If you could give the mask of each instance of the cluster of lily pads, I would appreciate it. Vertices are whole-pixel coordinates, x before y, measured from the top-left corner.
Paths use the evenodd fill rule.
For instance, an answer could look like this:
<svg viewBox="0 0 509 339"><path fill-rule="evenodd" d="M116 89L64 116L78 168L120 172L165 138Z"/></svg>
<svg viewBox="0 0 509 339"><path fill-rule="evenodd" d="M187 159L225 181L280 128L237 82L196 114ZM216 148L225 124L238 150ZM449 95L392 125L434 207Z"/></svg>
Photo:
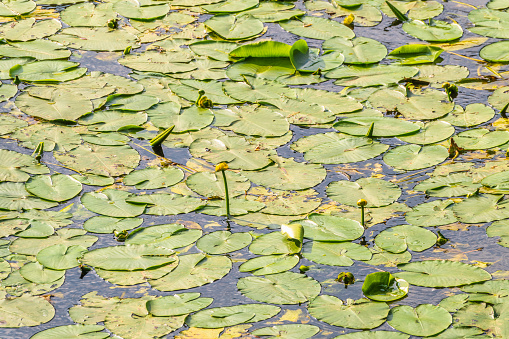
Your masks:
<svg viewBox="0 0 509 339"><path fill-rule="evenodd" d="M474 226L486 226L485 243L495 236L501 246L491 246L493 262L504 255L509 242L509 165L507 161L509 88L505 63L509 61L509 43L509 23L509 0L493 0L478 8L460 2L355 0L277 2L262 0L117 0L98 2L75 0L1 0L0 5L0 241L0 328L32 327L33 338L215 338L257 337L284 338L408 338L412 336L450 338L509 338L509 286L504 266L447 255L463 242L459 232L440 233ZM93 276L112 286L148 288L151 292L141 297L108 297L89 284L67 313L74 325L48 324L55 316L54 295L65 282L67 270L80 270L84 283ZM206 285L229 280L234 297L226 307L221 299L202 296ZM448 288L441 303L410 304L403 298ZM382 25L392 34L401 34L399 44L384 40Z"/></svg>

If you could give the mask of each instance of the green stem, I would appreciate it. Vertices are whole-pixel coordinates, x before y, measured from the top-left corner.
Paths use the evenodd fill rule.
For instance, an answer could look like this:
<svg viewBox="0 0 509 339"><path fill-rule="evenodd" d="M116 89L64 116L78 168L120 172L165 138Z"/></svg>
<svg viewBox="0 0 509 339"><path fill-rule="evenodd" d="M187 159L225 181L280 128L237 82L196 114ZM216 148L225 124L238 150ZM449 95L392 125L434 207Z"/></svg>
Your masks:
<svg viewBox="0 0 509 339"><path fill-rule="evenodd" d="M226 210L227 218L230 219L230 208L229 197L227 181L225 171L223 170L221 170L224 182L225 196L226 206Z"/></svg>
<svg viewBox="0 0 509 339"><path fill-rule="evenodd" d="M366 228L365 221L365 213L364 208L366 207L362 206L361 207L361 223L364 228Z"/></svg>

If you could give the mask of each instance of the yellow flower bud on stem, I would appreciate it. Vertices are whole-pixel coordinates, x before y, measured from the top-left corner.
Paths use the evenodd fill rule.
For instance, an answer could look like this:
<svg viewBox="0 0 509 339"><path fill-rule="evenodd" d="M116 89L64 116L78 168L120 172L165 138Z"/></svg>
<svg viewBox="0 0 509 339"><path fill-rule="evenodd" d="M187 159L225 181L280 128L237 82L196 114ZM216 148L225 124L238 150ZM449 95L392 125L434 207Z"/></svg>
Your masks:
<svg viewBox="0 0 509 339"><path fill-rule="evenodd" d="M364 228L366 228L365 221L365 213L364 209L367 204L367 201L365 199L361 199L357 201L357 205L361 207L361 223Z"/></svg>

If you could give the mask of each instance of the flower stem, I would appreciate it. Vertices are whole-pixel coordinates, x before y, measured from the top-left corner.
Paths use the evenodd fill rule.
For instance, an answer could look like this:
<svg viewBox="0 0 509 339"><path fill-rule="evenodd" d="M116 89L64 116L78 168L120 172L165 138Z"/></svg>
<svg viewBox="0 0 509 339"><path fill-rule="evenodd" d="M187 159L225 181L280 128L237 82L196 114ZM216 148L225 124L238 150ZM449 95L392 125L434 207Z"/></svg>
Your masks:
<svg viewBox="0 0 509 339"><path fill-rule="evenodd" d="M229 195L227 182L226 175L224 170L221 170L222 174L224 183L225 196L226 206L226 210L227 218L230 219L230 210Z"/></svg>

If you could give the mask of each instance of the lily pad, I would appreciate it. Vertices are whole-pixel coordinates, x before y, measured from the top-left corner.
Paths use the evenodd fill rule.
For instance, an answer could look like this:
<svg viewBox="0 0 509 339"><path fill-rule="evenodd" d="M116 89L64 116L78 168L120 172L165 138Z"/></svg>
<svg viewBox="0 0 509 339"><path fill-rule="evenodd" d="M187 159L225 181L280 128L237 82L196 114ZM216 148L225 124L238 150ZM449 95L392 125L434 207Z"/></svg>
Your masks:
<svg viewBox="0 0 509 339"><path fill-rule="evenodd" d="M336 216L330 216L313 213L308 216L308 219L295 221L294 223L298 223L302 225L304 229L304 237L310 239L318 241L336 242L349 241L354 240L360 237L364 234L364 227L359 222L349 219Z"/></svg>
<svg viewBox="0 0 509 339"><path fill-rule="evenodd" d="M110 336L110 334L106 332L99 332L104 330L104 326L100 325L67 325L65 326L59 326L44 330L33 335L30 339L49 339L53 338L78 339L104 339Z"/></svg>
<svg viewBox="0 0 509 339"><path fill-rule="evenodd" d="M397 137L401 140L406 142L415 144L424 145L433 144L443 140L447 139L453 135L455 131L454 127L450 123L445 121L432 121L422 125L421 129L419 132L409 135Z"/></svg>
<svg viewBox="0 0 509 339"><path fill-rule="evenodd" d="M55 310L51 304L45 299L41 297L32 296L28 294L25 294L20 297L12 298L5 298L5 293L2 293L2 299L0 299L0 315L3 320L0 327L13 327L18 328L26 326L37 326L37 325L49 322L55 315Z"/></svg>
<svg viewBox="0 0 509 339"><path fill-rule="evenodd" d="M59 202L71 199L80 193L82 189L82 184L70 176L61 174L54 174L50 176L36 176L31 178L25 185L27 191L37 196L46 200L55 201Z"/></svg>
<svg viewBox="0 0 509 339"><path fill-rule="evenodd" d="M173 194L158 193L154 193L149 195L141 195L128 198L127 203L139 205L135 210L139 210L147 205L146 214L157 215L173 215L192 212L207 204L199 199L192 197Z"/></svg>
<svg viewBox="0 0 509 339"><path fill-rule="evenodd" d="M87 250L86 248L80 245L74 245L68 246L61 244L51 246L47 247L40 251L37 255L37 261L46 267L51 269L58 270L66 270L75 267L81 264L78 260Z"/></svg>
<svg viewBox="0 0 509 339"><path fill-rule="evenodd" d="M376 63L382 60L387 54L387 50L384 45L377 41L369 38L359 37L349 40L339 37L335 37L324 42L322 46L323 50L331 50L341 52L345 57L344 64L359 64L363 65L367 64Z"/></svg>
<svg viewBox="0 0 509 339"><path fill-rule="evenodd" d="M338 68L328 72L326 75L327 78L332 78L337 79L334 84L347 87L352 86L366 87L373 86L394 84L406 78L410 78L418 73L418 69L414 67L393 65L370 65L366 66L349 66Z"/></svg>
<svg viewBox="0 0 509 339"><path fill-rule="evenodd" d="M239 267L239 272L248 272L256 276L272 274L284 272L289 270L297 265L300 260L297 255L288 255L283 254L279 255L265 255L257 257L250 259L244 263Z"/></svg>
<svg viewBox="0 0 509 339"><path fill-rule="evenodd" d="M100 192L90 192L83 195L81 199L83 205L88 209L99 214L112 217L134 217L142 214L145 209L145 204L133 204L125 201L132 196L130 193L123 191L111 189L107 189Z"/></svg>
<svg viewBox="0 0 509 339"><path fill-rule="evenodd" d="M224 39L229 40L240 40L253 37L263 32L264 26L261 21L248 14L240 14L236 15L217 15L204 22L206 26L215 33Z"/></svg>
<svg viewBox="0 0 509 339"><path fill-rule="evenodd" d="M447 148L439 145L427 145L421 146L412 144L408 145L399 146L389 151L385 154L383 159L386 164L395 168L396 169L410 171L421 169L437 165L447 159L449 155Z"/></svg>
<svg viewBox="0 0 509 339"><path fill-rule="evenodd" d="M183 293L181 294L177 294L170 296L166 296L152 300L147 301L146 307L149 313L155 316L171 316L186 315L200 310L209 306L213 300L212 298L200 298L200 293Z"/></svg>
<svg viewBox="0 0 509 339"><path fill-rule="evenodd" d="M348 39L355 37L355 33L350 29L341 23L328 19L310 16L305 16L296 20L283 21L279 23L283 29L300 36L315 39L326 40L335 37L342 37Z"/></svg>
<svg viewBox="0 0 509 339"><path fill-rule="evenodd" d="M404 23L402 27L405 32L418 39L430 42L446 42L455 40L461 38L463 34L463 29L458 23L448 23L444 21L430 19L431 24L426 24L422 21L418 20L413 20L413 21Z"/></svg>
<svg viewBox="0 0 509 339"><path fill-rule="evenodd" d="M135 231L131 232L126 240L126 244L134 244L138 245L145 244L172 249L188 246L200 238L202 234L202 230L193 229L189 229L180 224L162 224L138 229Z"/></svg>
<svg viewBox="0 0 509 339"><path fill-rule="evenodd" d="M362 291L365 296L372 300L385 302L397 300L405 297L408 293L408 283L402 279L396 279L388 272L375 272L367 275L362 287Z"/></svg>
<svg viewBox="0 0 509 339"><path fill-rule="evenodd" d="M305 152L304 157L307 161L314 163L331 164L352 163L367 160L375 157L385 152L390 146L373 141L371 138L361 138L355 137L353 138L345 138L338 140L324 143L312 148Z"/></svg>
<svg viewBox="0 0 509 339"><path fill-rule="evenodd" d="M501 195L474 195L454 205L452 209L459 221L466 223L482 223L505 219L509 217L508 200L502 200L503 196Z"/></svg>
<svg viewBox="0 0 509 339"><path fill-rule="evenodd" d="M218 172L199 172L191 175L187 178L186 183L187 186L196 193L209 198L216 197L225 197L224 184L222 174ZM228 186L228 194L233 197L244 194L251 186L249 180L243 175L230 171L225 171L226 178Z"/></svg>
<svg viewBox="0 0 509 339"><path fill-rule="evenodd" d="M352 260L369 260L373 254L365 247L354 243L344 242L339 243L331 242L324 242L314 241L312 242L308 242L304 244L302 252L305 258L320 264L336 266L351 266L355 262Z"/></svg>
<svg viewBox="0 0 509 339"><path fill-rule="evenodd" d="M349 118L343 119L334 124L334 128L343 133L358 136L368 136L368 133L371 133L370 137L388 137L409 134L419 131L419 126L413 123L406 121L392 118L380 117L358 117L356 118Z"/></svg>
<svg viewBox="0 0 509 339"><path fill-rule="evenodd" d="M396 185L390 182L384 180L373 178L360 178L355 182L343 181L332 182L327 189L327 193L330 198L341 203L351 206L357 206L357 201L364 198L367 202L367 207L381 207L391 204L399 198L401 194L401 189Z"/></svg>
<svg viewBox="0 0 509 339"><path fill-rule="evenodd" d="M448 328L452 321L452 316L446 310L439 306L435 306L430 304L421 304L414 309L409 306L398 306L392 309L387 319L388 323L396 329L405 333L417 336L429 336L439 333Z"/></svg>
<svg viewBox="0 0 509 339"><path fill-rule="evenodd" d="M406 221L412 225L417 226L429 227L445 225L453 223L457 221L452 210L453 201L449 200L436 200L431 202L421 204L416 206L410 211L405 214Z"/></svg>
<svg viewBox="0 0 509 339"><path fill-rule="evenodd" d="M274 326L261 328L251 332L251 334L259 337L263 337L270 336L270 338L296 338L305 339L310 338L319 332L320 330L317 326L306 324L289 324L287 325L276 325Z"/></svg>
<svg viewBox="0 0 509 339"><path fill-rule="evenodd" d="M406 225L399 225L387 229L383 231L375 237L375 242L377 246L387 251L394 253L401 253L407 250L418 252L421 252L435 245L437 238L433 232L416 226Z"/></svg>
<svg viewBox="0 0 509 339"><path fill-rule="evenodd" d="M479 103L467 105L465 110L456 108L443 118L443 120L455 126L462 127L472 127L486 122L492 119L495 115L494 110L489 107Z"/></svg>
<svg viewBox="0 0 509 339"><path fill-rule="evenodd" d="M144 169L132 172L125 177L123 181L125 185L135 185L137 189L153 189L167 187L174 185L179 182L185 177L181 169L170 167L163 168L157 167L148 167Z"/></svg>
<svg viewBox="0 0 509 339"><path fill-rule="evenodd" d="M247 246L251 243L251 235L248 233L232 233L228 231L215 231L217 232L210 233L204 236L197 241L196 246L200 250L209 254L222 254L236 251L241 249Z"/></svg>

